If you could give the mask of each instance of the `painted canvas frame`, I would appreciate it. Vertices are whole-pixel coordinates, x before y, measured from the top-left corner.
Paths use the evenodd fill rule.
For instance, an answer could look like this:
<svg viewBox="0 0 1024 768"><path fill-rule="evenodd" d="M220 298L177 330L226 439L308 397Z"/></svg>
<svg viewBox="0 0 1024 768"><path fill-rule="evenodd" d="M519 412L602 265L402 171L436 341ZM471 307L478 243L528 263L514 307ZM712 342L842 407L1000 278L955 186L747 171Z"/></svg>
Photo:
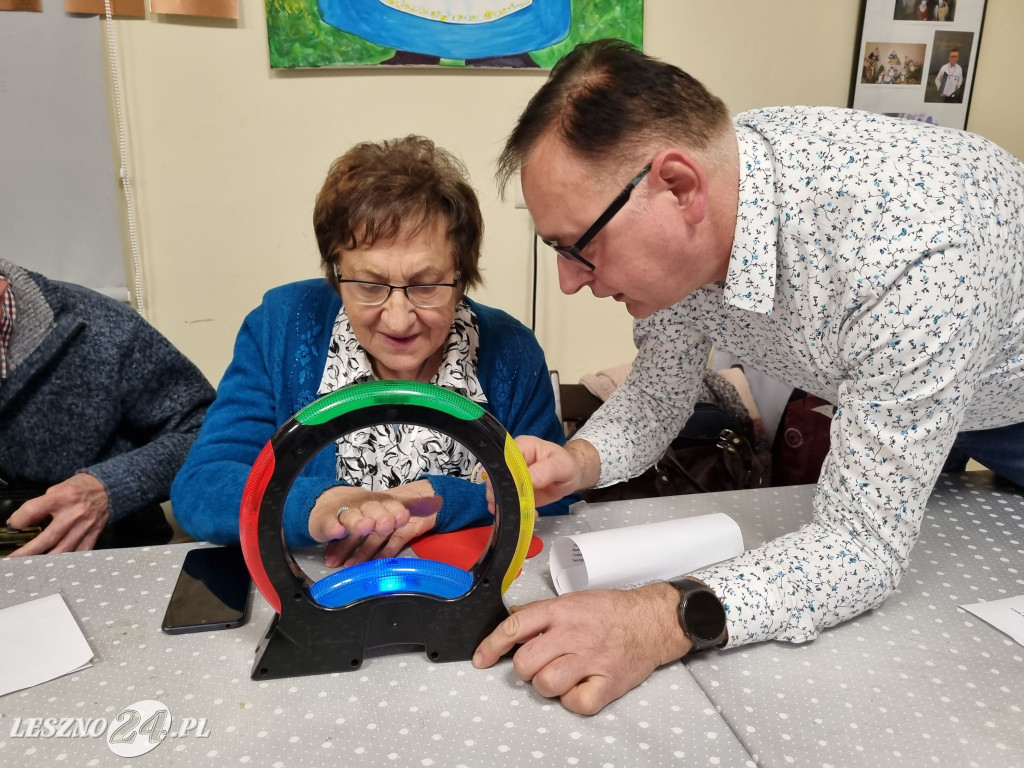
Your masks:
<svg viewBox="0 0 1024 768"><path fill-rule="evenodd" d="M642 48L643 36L643 0L506 0L489 4L484 0L422 0L265 0L271 68L362 67L385 65L472 67L548 68L580 42L607 37L622 38ZM429 18L440 7L495 8L494 18L464 22L443 21Z"/></svg>
<svg viewBox="0 0 1024 768"><path fill-rule="evenodd" d="M850 94L850 107L962 129L966 127L986 4L986 0L862 0L860 28Z"/></svg>

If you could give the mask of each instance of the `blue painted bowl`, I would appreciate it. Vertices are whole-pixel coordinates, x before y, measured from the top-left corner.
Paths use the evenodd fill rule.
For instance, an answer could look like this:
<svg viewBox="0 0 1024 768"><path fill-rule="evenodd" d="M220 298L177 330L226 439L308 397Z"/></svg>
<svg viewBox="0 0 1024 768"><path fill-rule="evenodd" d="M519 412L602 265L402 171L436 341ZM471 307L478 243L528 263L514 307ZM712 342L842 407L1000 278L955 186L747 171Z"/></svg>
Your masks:
<svg viewBox="0 0 1024 768"><path fill-rule="evenodd" d="M545 48L565 38L569 32L571 0L533 0L531 5L493 21L471 24L461 24L430 20L397 10L378 0L318 0L319 13L324 22L341 30L358 36L378 45L405 51L460 60L514 55Z"/></svg>

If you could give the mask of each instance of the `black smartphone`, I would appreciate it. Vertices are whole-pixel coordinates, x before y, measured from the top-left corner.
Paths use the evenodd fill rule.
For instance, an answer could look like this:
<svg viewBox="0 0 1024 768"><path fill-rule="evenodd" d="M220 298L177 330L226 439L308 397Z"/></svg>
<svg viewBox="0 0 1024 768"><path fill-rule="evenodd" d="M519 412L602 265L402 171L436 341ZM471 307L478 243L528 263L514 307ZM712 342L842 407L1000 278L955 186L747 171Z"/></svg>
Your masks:
<svg viewBox="0 0 1024 768"><path fill-rule="evenodd" d="M247 620L251 599L251 578L239 546L192 549L186 554L181 571L171 596L162 624L163 631L170 634L187 633L239 627Z"/></svg>

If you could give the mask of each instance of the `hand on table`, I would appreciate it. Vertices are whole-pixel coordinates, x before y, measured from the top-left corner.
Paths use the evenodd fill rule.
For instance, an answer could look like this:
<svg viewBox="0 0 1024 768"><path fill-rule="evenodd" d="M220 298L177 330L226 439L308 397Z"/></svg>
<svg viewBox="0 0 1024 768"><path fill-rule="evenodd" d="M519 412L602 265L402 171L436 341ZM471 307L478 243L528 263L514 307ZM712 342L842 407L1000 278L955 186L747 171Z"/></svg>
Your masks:
<svg viewBox="0 0 1024 768"><path fill-rule="evenodd" d="M13 528L24 528L44 524L47 519L52 520L42 532L9 555L13 557L50 553L59 553L93 549L98 538L109 518L109 500L106 489L98 479L86 473L81 473L48 488L44 495L27 501L9 517L8 525Z"/></svg>
<svg viewBox="0 0 1024 768"><path fill-rule="evenodd" d="M310 516L309 529L312 537L319 542L329 542L325 552L325 563L328 567L351 566L373 558L394 557L415 538L429 532L434 526L443 500L434 494L428 481L422 480L382 492L371 492L345 486L338 486L323 493L317 501Z"/></svg>
<svg viewBox="0 0 1024 768"><path fill-rule="evenodd" d="M658 583L632 590L591 590L573 593L512 608L510 617L501 623L478 647L472 660L477 668L489 667L517 644L522 644L512 659L516 673L547 698L559 697L566 708L580 714L593 714L641 683L659 666L680 658L691 650L692 644L682 631L677 618L679 594L670 584Z"/></svg>

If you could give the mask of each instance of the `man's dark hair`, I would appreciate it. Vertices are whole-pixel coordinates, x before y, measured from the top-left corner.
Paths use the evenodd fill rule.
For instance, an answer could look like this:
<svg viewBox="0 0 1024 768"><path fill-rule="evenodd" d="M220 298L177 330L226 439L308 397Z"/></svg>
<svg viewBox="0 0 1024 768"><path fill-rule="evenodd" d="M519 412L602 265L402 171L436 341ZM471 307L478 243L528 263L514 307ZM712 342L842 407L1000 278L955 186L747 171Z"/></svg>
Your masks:
<svg viewBox="0 0 1024 768"><path fill-rule="evenodd" d="M498 161L496 177L502 191L541 137L554 133L571 153L602 165L618 159L630 158L657 141L684 145L698 152L706 149L731 126L727 109L722 101L707 91L701 83L679 68L648 56L627 42L615 39L604 39L579 45L556 64L547 80L530 101L508 139Z"/></svg>

